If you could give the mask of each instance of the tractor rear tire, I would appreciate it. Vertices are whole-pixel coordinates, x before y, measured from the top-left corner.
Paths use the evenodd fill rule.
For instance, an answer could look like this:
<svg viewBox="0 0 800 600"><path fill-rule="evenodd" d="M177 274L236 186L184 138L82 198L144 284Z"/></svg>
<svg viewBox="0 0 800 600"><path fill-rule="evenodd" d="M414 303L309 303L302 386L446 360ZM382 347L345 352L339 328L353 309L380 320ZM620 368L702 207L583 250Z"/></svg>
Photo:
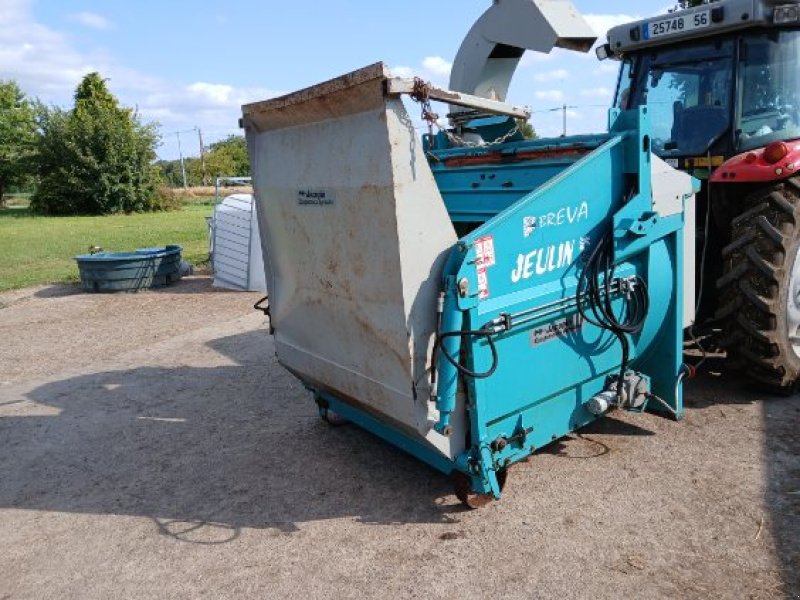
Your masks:
<svg viewBox="0 0 800 600"><path fill-rule="evenodd" d="M720 294L720 307L716 316L723 326L723 345L729 356L741 365L746 376L767 390L781 394L795 392L800 375L800 267L797 256L800 249L800 176L761 189L749 195L742 206L748 207L731 222L731 243L722 250L723 274L717 283Z"/></svg>

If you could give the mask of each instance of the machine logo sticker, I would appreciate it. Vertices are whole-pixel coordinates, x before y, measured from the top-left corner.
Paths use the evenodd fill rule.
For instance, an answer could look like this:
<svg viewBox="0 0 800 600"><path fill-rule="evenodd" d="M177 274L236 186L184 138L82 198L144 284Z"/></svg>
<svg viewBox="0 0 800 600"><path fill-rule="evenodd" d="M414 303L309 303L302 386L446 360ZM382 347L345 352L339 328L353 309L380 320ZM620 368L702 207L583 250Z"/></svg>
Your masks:
<svg viewBox="0 0 800 600"><path fill-rule="evenodd" d="M494 246L493 236L486 236L476 240L475 244L477 259L476 263L479 298L482 300L489 298L490 294L488 278L488 268L496 265L496 258Z"/></svg>
<svg viewBox="0 0 800 600"><path fill-rule="evenodd" d="M537 225L537 217L531 217L527 216L523 218L523 233L525 238L529 237L533 234L536 229Z"/></svg>
<svg viewBox="0 0 800 600"><path fill-rule="evenodd" d="M556 245L552 245L534 250L526 254L518 254L516 266L512 271L511 278L512 283L516 284L523 280L527 280L535 275L540 276L563 268L570 265L574 261L576 243L573 239ZM583 246L583 240L579 243Z"/></svg>
<svg viewBox="0 0 800 600"><path fill-rule="evenodd" d="M555 339L566 337L570 334L581 330L583 326L583 318L576 314L566 319L554 322L544 327L534 330L530 334L530 342L531 346L539 345Z"/></svg>
<svg viewBox="0 0 800 600"><path fill-rule="evenodd" d="M523 217L523 234L525 238L529 237L535 232L537 228L554 227L579 223L589 218L589 207L587 202L582 202L580 205L560 208L559 210L546 213L537 217L533 216L527 216Z"/></svg>
<svg viewBox="0 0 800 600"><path fill-rule="evenodd" d="M317 189L302 189L297 191L297 203L301 206L331 206L335 204L335 193L329 190Z"/></svg>

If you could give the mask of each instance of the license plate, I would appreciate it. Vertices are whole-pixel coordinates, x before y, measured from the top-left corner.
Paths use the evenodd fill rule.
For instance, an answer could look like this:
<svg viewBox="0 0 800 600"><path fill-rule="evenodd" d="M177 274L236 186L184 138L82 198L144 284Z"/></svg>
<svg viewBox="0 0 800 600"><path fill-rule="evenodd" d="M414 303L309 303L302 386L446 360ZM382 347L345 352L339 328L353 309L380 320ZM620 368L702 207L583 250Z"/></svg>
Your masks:
<svg viewBox="0 0 800 600"><path fill-rule="evenodd" d="M704 28L709 26L711 22L710 17L710 11L702 11L690 15L678 16L657 21L644 25L643 30L645 40L670 35L674 35L698 29Z"/></svg>

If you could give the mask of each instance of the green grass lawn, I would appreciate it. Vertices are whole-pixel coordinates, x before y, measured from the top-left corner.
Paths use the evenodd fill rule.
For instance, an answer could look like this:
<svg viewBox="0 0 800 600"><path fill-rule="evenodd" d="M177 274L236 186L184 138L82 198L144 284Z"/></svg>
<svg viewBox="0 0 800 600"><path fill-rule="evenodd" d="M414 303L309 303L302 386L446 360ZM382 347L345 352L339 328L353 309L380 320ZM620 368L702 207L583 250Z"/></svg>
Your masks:
<svg viewBox="0 0 800 600"><path fill-rule="evenodd" d="M212 207L207 204L190 204L180 211L97 217L48 217L32 216L24 206L0 210L0 291L41 284L78 281L78 270L73 256L86 253L90 246L99 246L108 251L128 251L138 248L177 244L182 246L184 259L196 265L208 257L208 237L205 217L211 215Z"/></svg>

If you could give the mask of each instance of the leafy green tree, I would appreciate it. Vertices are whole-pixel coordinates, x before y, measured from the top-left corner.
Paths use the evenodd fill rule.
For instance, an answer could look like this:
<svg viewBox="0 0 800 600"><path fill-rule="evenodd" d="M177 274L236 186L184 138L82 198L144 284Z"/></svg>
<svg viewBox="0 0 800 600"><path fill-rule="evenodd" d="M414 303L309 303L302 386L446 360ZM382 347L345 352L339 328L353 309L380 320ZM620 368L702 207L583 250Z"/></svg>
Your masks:
<svg viewBox="0 0 800 600"><path fill-rule="evenodd" d="M212 184L216 177L232 176L237 177L250 176L249 158L244 137L236 135L232 135L224 139L209 145L206 150L205 156L205 171L201 160L197 157L185 157L184 161L186 172L187 185L191 187ZM183 187L183 177L180 160L174 160L160 160L156 164L165 182L172 187ZM203 178L205 172L205 184Z"/></svg>
<svg viewBox="0 0 800 600"><path fill-rule="evenodd" d="M517 119L516 121L520 131L524 138L529 140L533 140L538 139L538 135L535 130L533 126L529 121L522 119Z"/></svg>
<svg viewBox="0 0 800 600"><path fill-rule="evenodd" d="M180 160L166 160L162 159L155 163L165 184L171 187L183 187L183 182ZM190 185L196 185L192 182L189 171L187 172L187 183ZM190 159L186 159L188 164Z"/></svg>
<svg viewBox="0 0 800 600"><path fill-rule="evenodd" d="M250 167L245 138L238 135L232 135L224 139L209 145L205 155L205 174L207 179L212 181L217 177L231 176L238 177L250 175ZM187 178L191 185L200 185L203 179L203 166L200 160L192 158L186 162Z"/></svg>
<svg viewBox="0 0 800 600"><path fill-rule="evenodd" d="M38 168L40 183L31 203L31 208L38 212L55 215L126 213L164 208L162 195L158 193L159 178L158 171L153 163L158 136L154 125L143 125L132 109L121 107L98 73L90 73L84 77L75 92L75 107L71 110L51 109L43 120L38 146Z"/></svg>
<svg viewBox="0 0 800 600"><path fill-rule="evenodd" d="M26 97L15 81L0 81L0 206L2 206L4 193L13 185L25 185L31 181L35 172L35 165L34 161L36 145L37 127L37 104Z"/></svg>
<svg viewBox="0 0 800 600"><path fill-rule="evenodd" d="M226 163L224 166L230 170L226 173L220 173L220 176L229 176L242 177L250 175L250 164L245 137L238 135L230 135L229 137L210 145L210 153L215 159Z"/></svg>

